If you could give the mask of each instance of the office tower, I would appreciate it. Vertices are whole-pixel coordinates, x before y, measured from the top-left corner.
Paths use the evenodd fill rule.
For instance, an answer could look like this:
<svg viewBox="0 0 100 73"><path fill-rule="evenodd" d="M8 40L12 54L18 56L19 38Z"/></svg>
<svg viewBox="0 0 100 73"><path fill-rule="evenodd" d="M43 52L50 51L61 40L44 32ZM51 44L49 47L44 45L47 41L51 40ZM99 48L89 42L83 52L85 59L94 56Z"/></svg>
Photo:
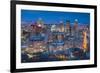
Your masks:
<svg viewBox="0 0 100 73"><path fill-rule="evenodd" d="M85 32L83 32L83 44L82 44L84 52L88 51L87 50L87 33Z"/></svg>
<svg viewBox="0 0 100 73"><path fill-rule="evenodd" d="M73 28L75 32L76 31L78 30L78 21L79 20L75 19Z"/></svg>
<svg viewBox="0 0 100 73"><path fill-rule="evenodd" d="M66 22L66 27L65 31L67 35L70 35L71 34L71 30L70 21L68 19Z"/></svg>
<svg viewBox="0 0 100 73"><path fill-rule="evenodd" d="M64 25L63 21L60 21L59 29L61 29L58 31L63 32L65 31L64 26Z"/></svg>

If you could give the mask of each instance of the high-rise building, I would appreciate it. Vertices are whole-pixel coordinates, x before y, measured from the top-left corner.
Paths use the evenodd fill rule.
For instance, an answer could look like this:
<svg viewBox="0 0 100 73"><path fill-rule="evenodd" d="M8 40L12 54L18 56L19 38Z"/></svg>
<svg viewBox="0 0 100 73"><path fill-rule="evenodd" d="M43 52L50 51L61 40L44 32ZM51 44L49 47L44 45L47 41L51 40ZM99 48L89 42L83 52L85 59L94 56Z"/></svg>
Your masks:
<svg viewBox="0 0 100 73"><path fill-rule="evenodd" d="M51 27L50 31L51 29L51 33L52 32L56 31L57 29L55 24L54 23Z"/></svg>
<svg viewBox="0 0 100 73"><path fill-rule="evenodd" d="M65 32L64 23L62 22L60 23L61 29L62 30L60 31Z"/></svg>
<svg viewBox="0 0 100 73"><path fill-rule="evenodd" d="M44 27L44 23L42 19L43 18L39 18L37 21L36 26L36 32L41 33L42 32Z"/></svg>
<svg viewBox="0 0 100 73"><path fill-rule="evenodd" d="M64 25L63 21L60 21L60 23L58 27L58 32L64 32L65 31L64 26Z"/></svg>
<svg viewBox="0 0 100 73"><path fill-rule="evenodd" d="M79 20L75 19L74 24L72 30L72 35L77 36L78 36L78 21Z"/></svg>
<svg viewBox="0 0 100 73"><path fill-rule="evenodd" d="M68 19L66 22L66 29L65 30L67 34L71 34L71 30L70 21Z"/></svg>
<svg viewBox="0 0 100 73"><path fill-rule="evenodd" d="M78 28L78 21L79 20L75 19L73 28L76 32Z"/></svg>
<svg viewBox="0 0 100 73"><path fill-rule="evenodd" d="M83 32L83 44L82 44L84 52L87 51L87 33L85 32Z"/></svg>
<svg viewBox="0 0 100 73"><path fill-rule="evenodd" d="M44 22L43 22L42 18L39 18L37 22L37 26L42 27L43 27Z"/></svg>

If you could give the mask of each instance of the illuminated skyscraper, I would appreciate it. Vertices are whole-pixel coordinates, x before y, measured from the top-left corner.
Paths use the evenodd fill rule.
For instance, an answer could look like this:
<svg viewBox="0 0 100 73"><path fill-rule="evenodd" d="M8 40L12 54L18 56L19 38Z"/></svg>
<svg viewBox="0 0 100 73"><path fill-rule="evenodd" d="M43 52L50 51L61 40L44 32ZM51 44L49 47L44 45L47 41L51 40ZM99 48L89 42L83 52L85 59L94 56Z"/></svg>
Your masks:
<svg viewBox="0 0 100 73"><path fill-rule="evenodd" d="M83 32L83 46L82 44L84 52L88 51L87 50L87 33L85 32Z"/></svg>
<svg viewBox="0 0 100 73"><path fill-rule="evenodd" d="M65 32L65 30L63 20L61 23L60 21L61 32Z"/></svg>
<svg viewBox="0 0 100 73"><path fill-rule="evenodd" d="M71 29L70 22L71 21L67 20L66 25L66 31L67 35L71 34Z"/></svg>
<svg viewBox="0 0 100 73"><path fill-rule="evenodd" d="M37 24L39 27L43 27L44 22L43 22L42 18L39 18L37 22Z"/></svg>
<svg viewBox="0 0 100 73"><path fill-rule="evenodd" d="M75 19L74 24L72 30L72 35L77 36L78 34L78 21L79 20Z"/></svg>
<svg viewBox="0 0 100 73"><path fill-rule="evenodd" d="M74 24L73 28L76 32L78 28L78 20L76 18Z"/></svg>
<svg viewBox="0 0 100 73"><path fill-rule="evenodd" d="M40 33L41 32L42 32L44 27L44 23L42 19L43 18L39 18L36 23L36 32Z"/></svg>
<svg viewBox="0 0 100 73"><path fill-rule="evenodd" d="M58 27L58 31L60 32L64 32L65 31L64 26L64 25L63 21L60 21L60 23Z"/></svg>

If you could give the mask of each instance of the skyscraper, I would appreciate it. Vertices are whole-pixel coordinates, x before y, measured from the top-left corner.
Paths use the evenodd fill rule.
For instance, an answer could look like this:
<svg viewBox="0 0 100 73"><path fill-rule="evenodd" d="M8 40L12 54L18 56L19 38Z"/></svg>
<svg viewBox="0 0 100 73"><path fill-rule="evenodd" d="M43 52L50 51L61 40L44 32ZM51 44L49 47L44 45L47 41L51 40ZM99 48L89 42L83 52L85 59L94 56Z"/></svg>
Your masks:
<svg viewBox="0 0 100 73"><path fill-rule="evenodd" d="M42 27L44 23L42 19L43 18L39 18L37 22L37 25L40 27Z"/></svg>
<svg viewBox="0 0 100 73"><path fill-rule="evenodd" d="M68 19L66 22L66 30L65 30L67 35L70 35L71 34L71 30L70 21Z"/></svg>
<svg viewBox="0 0 100 73"><path fill-rule="evenodd" d="M73 28L76 32L78 29L78 21L79 20L75 19Z"/></svg>

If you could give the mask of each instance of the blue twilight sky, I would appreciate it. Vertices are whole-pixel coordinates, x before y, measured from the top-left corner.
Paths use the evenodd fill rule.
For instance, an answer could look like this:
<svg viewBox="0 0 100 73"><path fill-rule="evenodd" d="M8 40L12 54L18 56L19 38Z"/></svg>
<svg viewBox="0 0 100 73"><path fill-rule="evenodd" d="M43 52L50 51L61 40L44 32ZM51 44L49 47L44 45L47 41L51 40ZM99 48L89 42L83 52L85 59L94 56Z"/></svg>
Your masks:
<svg viewBox="0 0 100 73"><path fill-rule="evenodd" d="M63 21L65 25L66 21L66 20L70 20L71 23L75 23L74 22L76 18L80 24L90 24L90 14L88 13L81 13L77 12L79 13L73 12L60 12L56 11L58 12L54 11L44 11L30 10L21 10L21 22L27 22L25 23L30 22L34 22L32 23L36 22L40 17L44 22L46 24L57 24L61 21Z"/></svg>

